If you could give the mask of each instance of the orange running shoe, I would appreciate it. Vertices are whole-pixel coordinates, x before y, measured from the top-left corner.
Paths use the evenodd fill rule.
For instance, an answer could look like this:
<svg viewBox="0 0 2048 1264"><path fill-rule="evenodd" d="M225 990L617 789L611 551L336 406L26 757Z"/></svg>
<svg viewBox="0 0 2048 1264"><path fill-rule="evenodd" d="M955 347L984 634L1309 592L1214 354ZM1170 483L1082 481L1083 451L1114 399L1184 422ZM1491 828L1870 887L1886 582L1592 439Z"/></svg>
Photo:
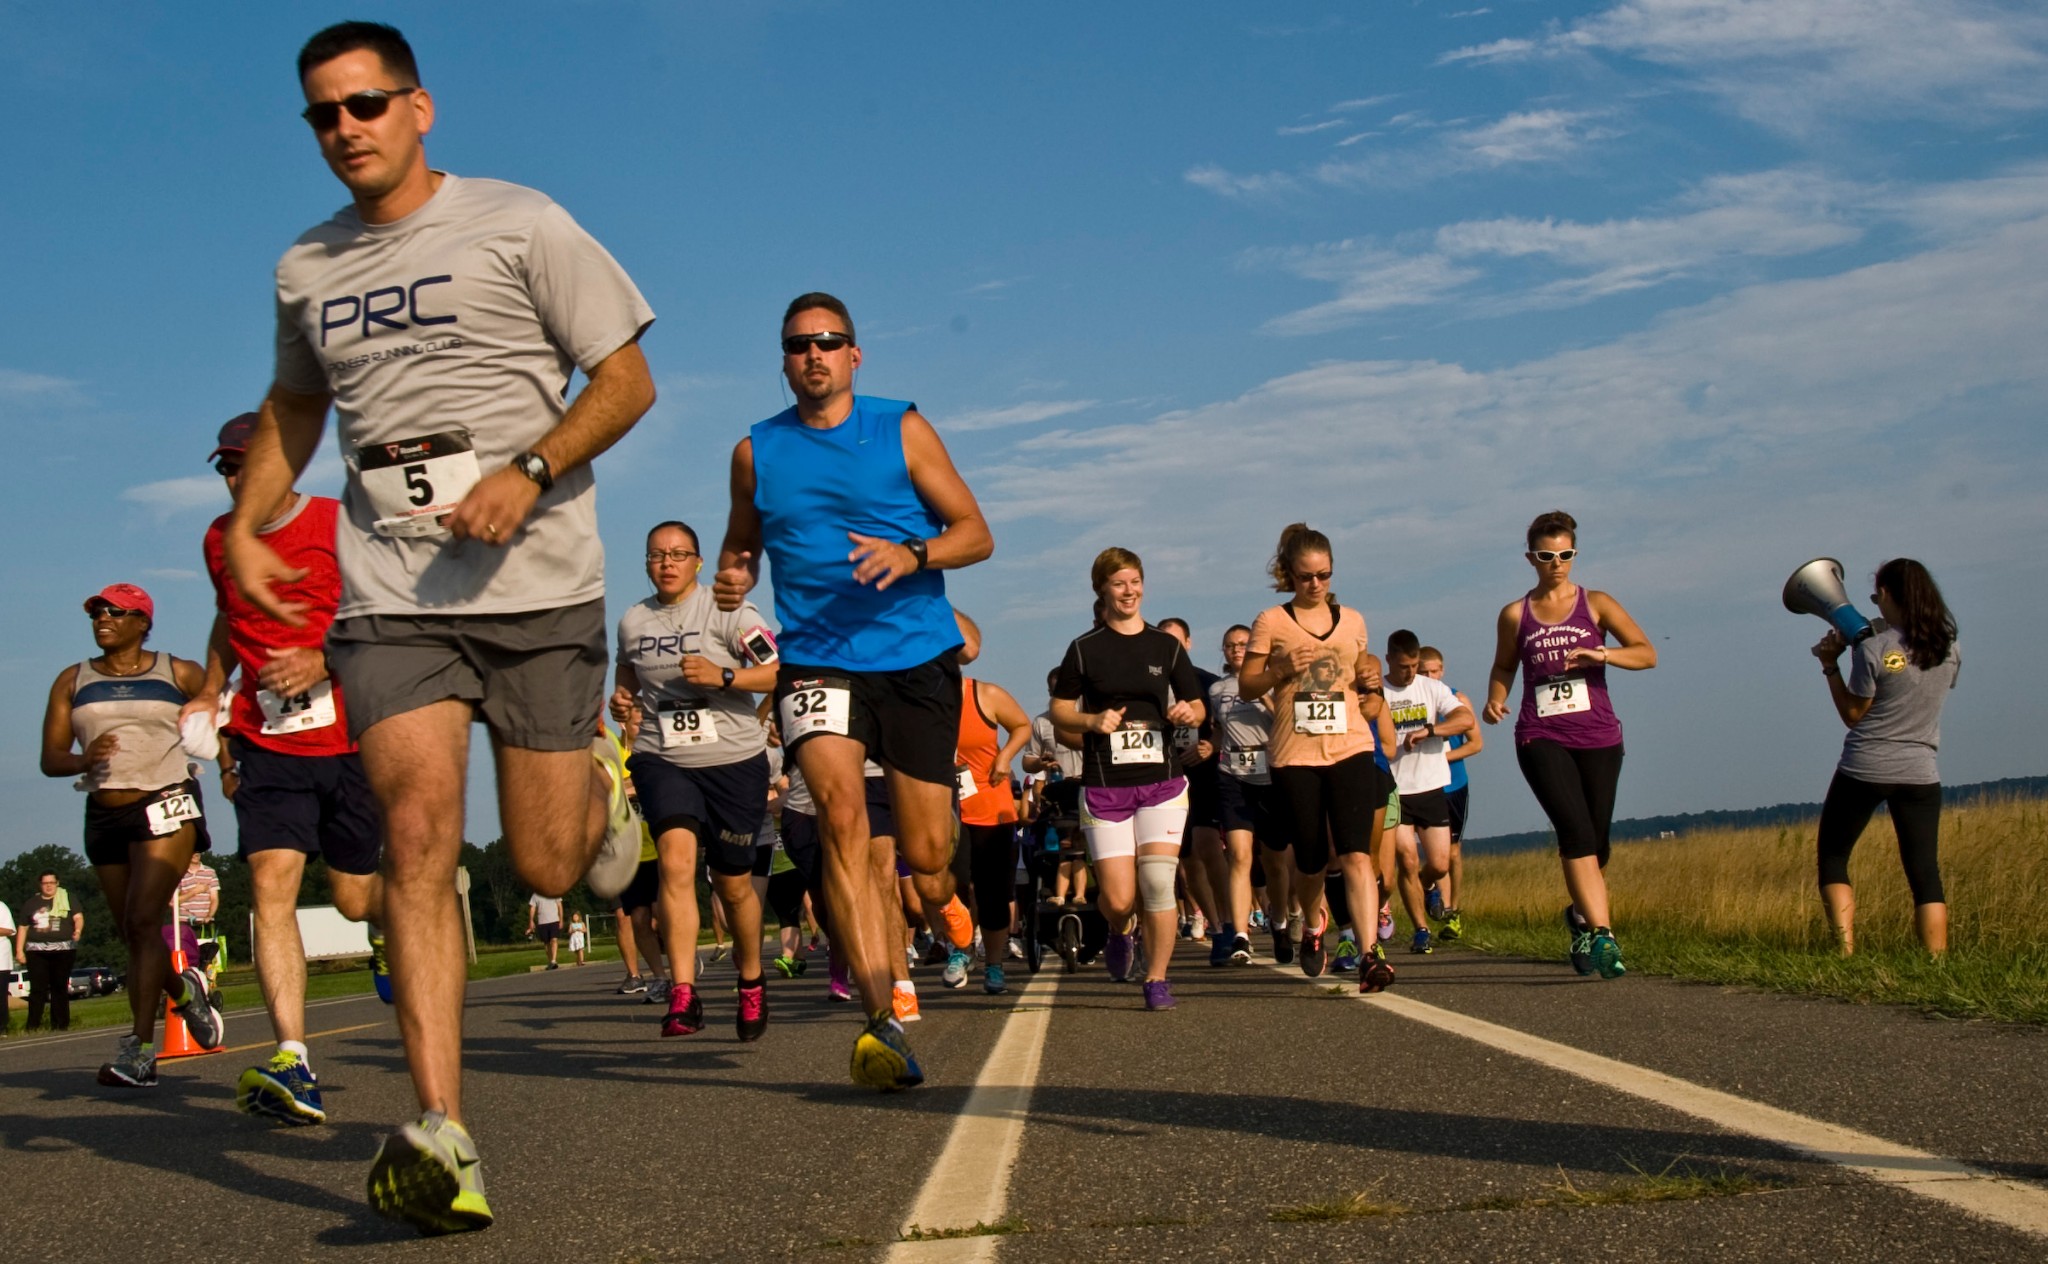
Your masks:
<svg viewBox="0 0 2048 1264"><path fill-rule="evenodd" d="M953 947L964 950L971 948L974 941L974 928L971 916L966 906L956 894L942 911Z"/></svg>
<svg viewBox="0 0 2048 1264"><path fill-rule="evenodd" d="M896 984L892 991L892 1004L894 1016L899 1023L906 1024L921 1020L917 996L911 983L904 981Z"/></svg>

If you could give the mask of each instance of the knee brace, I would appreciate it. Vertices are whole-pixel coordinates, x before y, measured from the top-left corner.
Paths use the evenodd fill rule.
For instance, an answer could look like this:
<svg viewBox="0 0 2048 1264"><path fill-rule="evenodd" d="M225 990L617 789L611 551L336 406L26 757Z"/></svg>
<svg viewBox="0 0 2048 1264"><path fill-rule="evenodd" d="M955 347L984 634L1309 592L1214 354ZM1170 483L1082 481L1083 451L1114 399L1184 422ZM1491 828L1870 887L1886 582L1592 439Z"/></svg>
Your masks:
<svg viewBox="0 0 2048 1264"><path fill-rule="evenodd" d="M1173 856L1143 855L1136 859L1136 875L1142 907L1147 912L1166 912L1176 910L1175 879L1178 867L1178 858Z"/></svg>

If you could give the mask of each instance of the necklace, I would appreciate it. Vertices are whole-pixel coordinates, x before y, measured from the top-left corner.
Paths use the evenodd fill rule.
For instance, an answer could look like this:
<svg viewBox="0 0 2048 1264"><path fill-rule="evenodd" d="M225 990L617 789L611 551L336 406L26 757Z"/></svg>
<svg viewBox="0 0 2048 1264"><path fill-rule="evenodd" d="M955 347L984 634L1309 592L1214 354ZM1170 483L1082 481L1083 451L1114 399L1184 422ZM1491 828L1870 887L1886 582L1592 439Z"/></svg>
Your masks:
<svg viewBox="0 0 2048 1264"><path fill-rule="evenodd" d="M155 656L153 651L149 662L146 666L138 659L137 665L131 670L119 670L114 667L110 656L104 654L99 656L97 661L105 666L97 669L101 674L114 677L131 677L146 673L155 665Z"/></svg>

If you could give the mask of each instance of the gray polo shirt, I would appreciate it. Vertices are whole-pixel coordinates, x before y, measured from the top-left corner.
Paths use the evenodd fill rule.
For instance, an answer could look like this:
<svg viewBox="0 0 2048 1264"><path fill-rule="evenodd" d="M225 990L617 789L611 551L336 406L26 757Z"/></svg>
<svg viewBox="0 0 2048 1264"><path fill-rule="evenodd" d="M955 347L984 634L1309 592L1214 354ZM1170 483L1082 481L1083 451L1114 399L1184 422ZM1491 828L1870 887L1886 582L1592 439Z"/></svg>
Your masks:
<svg viewBox="0 0 2048 1264"><path fill-rule="evenodd" d="M351 205L306 233L282 256L276 271L276 383L292 393L334 396L339 444L348 471L336 547L344 585L338 616L514 613L563 607L603 598L603 557L597 529L594 481L589 465L563 472L505 548L455 540L434 524L477 477L493 474L551 430L566 412L571 373L590 370L641 334L654 315L621 266L561 208L539 192L509 183L442 174L442 183L428 203L394 224L364 224Z"/></svg>
<svg viewBox="0 0 2048 1264"><path fill-rule="evenodd" d="M1864 782L1921 785L1939 783L1936 757L1940 738L1940 714L1947 695L1959 678L1960 646L1953 645L1945 662L1926 672L1913 664L1898 630L1887 628L1854 647L1846 684L1852 694L1873 700L1862 721L1847 732L1838 770Z"/></svg>

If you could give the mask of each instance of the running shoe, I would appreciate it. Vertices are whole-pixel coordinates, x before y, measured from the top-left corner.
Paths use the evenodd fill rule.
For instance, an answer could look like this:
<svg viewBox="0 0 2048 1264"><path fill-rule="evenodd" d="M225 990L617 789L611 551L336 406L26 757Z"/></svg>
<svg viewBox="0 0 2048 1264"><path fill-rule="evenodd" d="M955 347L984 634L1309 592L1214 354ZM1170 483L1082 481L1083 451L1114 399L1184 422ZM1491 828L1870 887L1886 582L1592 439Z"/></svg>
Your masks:
<svg viewBox="0 0 2048 1264"><path fill-rule="evenodd" d="M736 1036L742 1042L751 1042L760 1039L768 1025L768 1009L765 996L765 982L758 981L751 985L743 984L737 988L738 1002L736 1025Z"/></svg>
<svg viewBox="0 0 2048 1264"><path fill-rule="evenodd" d="M709 958L709 964L718 964L729 956L730 950L728 944L717 941Z"/></svg>
<svg viewBox="0 0 2048 1264"><path fill-rule="evenodd" d="M660 1024L661 1035L665 1038L693 1035L703 1028L704 1022L702 1001L692 984L682 983L669 988L667 1010Z"/></svg>
<svg viewBox="0 0 2048 1264"><path fill-rule="evenodd" d="M774 958L772 963L784 977L793 978L803 975L807 971L808 963L806 958L785 953Z"/></svg>
<svg viewBox="0 0 2048 1264"><path fill-rule="evenodd" d="M948 902L942 911L947 931L947 937L953 947L963 949L972 946L976 938L976 930L971 915L957 895Z"/></svg>
<svg viewBox="0 0 2048 1264"><path fill-rule="evenodd" d="M1570 937L1570 962L1577 973L1582 976L1593 974L1595 967L1592 952L1592 930L1576 912L1575 908L1568 905L1562 916Z"/></svg>
<svg viewBox="0 0 2048 1264"><path fill-rule="evenodd" d="M1002 995L1007 991L1004 969L1001 964L992 963L985 966L983 984L985 993L991 995Z"/></svg>
<svg viewBox="0 0 2048 1264"><path fill-rule="evenodd" d="M1378 941L1385 942L1392 940L1395 929L1390 900L1383 900L1378 912L1376 933Z"/></svg>
<svg viewBox="0 0 2048 1264"><path fill-rule="evenodd" d="M1207 929L1205 917L1198 912L1192 919L1189 938L1199 941L1207 937Z"/></svg>
<svg viewBox="0 0 2048 1264"><path fill-rule="evenodd" d="M1459 910L1453 909L1447 911L1444 922L1438 933L1438 938L1445 943L1455 942L1461 938L1462 932L1462 918Z"/></svg>
<svg viewBox="0 0 2048 1264"><path fill-rule="evenodd" d="M972 960L967 950L962 948L950 948L947 953L945 964L942 970L941 979L945 986L951 989L963 988L967 980Z"/></svg>
<svg viewBox="0 0 2048 1264"><path fill-rule="evenodd" d="M494 1219L484 1195L479 1158L474 1143L460 1124L448 1120L439 1112L428 1112L416 1123L405 1125L385 1140L368 1175L368 1195L374 1210L387 1218L412 1224L424 1237L488 1228Z"/></svg>
<svg viewBox="0 0 2048 1264"><path fill-rule="evenodd" d="M1337 945L1334 966L1336 972L1347 973L1356 969L1361 959L1361 951L1357 942L1350 933L1342 933Z"/></svg>
<svg viewBox="0 0 2048 1264"><path fill-rule="evenodd" d="M1287 926L1275 924L1272 928L1274 962L1281 965L1292 964L1294 960L1294 944Z"/></svg>
<svg viewBox="0 0 2048 1264"><path fill-rule="evenodd" d="M1252 952L1250 940L1246 935L1239 934L1233 936L1230 942L1228 960L1231 965L1246 965L1250 963Z"/></svg>
<svg viewBox="0 0 2048 1264"><path fill-rule="evenodd" d="M224 1042L225 1025L217 994L209 991L205 974L197 966L188 967L177 976L186 984L186 1001L172 1005L173 1011L183 1020L194 1041L205 1050L218 1050Z"/></svg>
<svg viewBox="0 0 2048 1264"><path fill-rule="evenodd" d="M1192 920L1188 918L1181 918L1178 923L1177 930L1179 938L1190 939L1194 937L1192 931Z"/></svg>
<svg viewBox="0 0 2048 1264"><path fill-rule="evenodd" d="M1387 959L1384 948L1375 943L1369 951L1360 974L1359 989L1361 993L1371 993L1383 991L1393 984L1396 970Z"/></svg>
<svg viewBox="0 0 2048 1264"><path fill-rule="evenodd" d="M648 988L648 982L636 974L627 976L616 990L616 995L635 995L647 993Z"/></svg>
<svg viewBox="0 0 2048 1264"><path fill-rule="evenodd" d="M902 1028L886 1011L872 1016L855 1044L850 1065L850 1074L855 1083L887 1092L896 1091L921 1084L923 1076Z"/></svg>
<svg viewBox="0 0 2048 1264"><path fill-rule="evenodd" d="M1430 931L1426 928L1418 927L1414 932L1409 950L1411 954L1420 955L1427 955L1435 952Z"/></svg>
<svg viewBox="0 0 2048 1264"><path fill-rule="evenodd" d="M1622 976L1626 970L1619 947L1609 928L1597 927L1591 932L1590 951L1593 964L1602 979L1614 979Z"/></svg>
<svg viewBox="0 0 2048 1264"><path fill-rule="evenodd" d="M393 1003L393 992L385 936L380 933L374 933L368 938L371 951L370 968L376 993L380 1000L387 1005Z"/></svg>
<svg viewBox="0 0 2048 1264"><path fill-rule="evenodd" d="M1426 915L1430 921L1441 921L1445 919L1446 913L1445 906L1441 892L1436 886L1430 886L1425 893Z"/></svg>
<svg viewBox="0 0 2048 1264"><path fill-rule="evenodd" d="M844 961L835 953L830 956L828 963L828 999L835 1002L848 1002L853 999L849 971Z"/></svg>
<svg viewBox="0 0 2048 1264"><path fill-rule="evenodd" d="M1234 937L1219 935L1212 940L1209 955L1209 966L1214 967L1221 967L1229 963Z"/></svg>
<svg viewBox="0 0 2048 1264"><path fill-rule="evenodd" d="M547 970L558 970L560 967L559 962L554 962L550 961L547 966Z"/></svg>
<svg viewBox="0 0 2048 1264"><path fill-rule="evenodd" d="M155 1053L153 1046L147 1049L142 1046L139 1038L131 1033L121 1037L113 1060L101 1066L97 1078L99 1084L112 1087L155 1087L158 1082Z"/></svg>
<svg viewBox="0 0 2048 1264"><path fill-rule="evenodd" d="M1075 913L1067 912L1060 915L1056 935L1056 949L1065 966L1065 972L1070 974L1077 971L1079 964L1078 960L1082 942L1083 929L1081 920Z"/></svg>
<svg viewBox="0 0 2048 1264"><path fill-rule="evenodd" d="M319 1124L326 1119L317 1079L298 1053L279 1048L266 1064L245 1070L238 1082L236 1104L244 1113L265 1116L293 1124Z"/></svg>
<svg viewBox="0 0 2048 1264"><path fill-rule="evenodd" d="M1119 983L1126 982L1130 974L1135 954L1135 946L1133 936L1129 934L1111 934L1104 952L1105 964L1111 981Z"/></svg>
<svg viewBox="0 0 2048 1264"><path fill-rule="evenodd" d="M671 981L665 978L657 977L650 980L643 998L644 1003L666 1006L669 1004L673 985Z"/></svg>
<svg viewBox="0 0 2048 1264"><path fill-rule="evenodd" d="M1304 932L1300 947L1300 961L1302 970L1307 977L1319 977L1323 975L1327 962L1327 957L1323 943L1323 932Z"/></svg>
<svg viewBox="0 0 2048 1264"><path fill-rule="evenodd" d="M1249 930L1261 930L1266 929L1268 920L1263 911L1255 909L1249 916Z"/></svg>
<svg viewBox="0 0 2048 1264"><path fill-rule="evenodd" d="M625 790L626 773L624 748L607 733L600 733L591 743L590 752L608 781L608 817L605 835L585 877L586 884L600 900L608 901L618 896L631 882L639 866L642 841L639 823L630 806Z"/></svg>
<svg viewBox="0 0 2048 1264"><path fill-rule="evenodd" d="M897 984L892 990L891 1000L893 1017L900 1024L921 1021L919 1002L913 986L906 982Z"/></svg>
<svg viewBox="0 0 2048 1264"><path fill-rule="evenodd" d="M1017 936L1011 936L1008 940L1006 952L1007 960L1026 960L1027 956L1024 944Z"/></svg>
<svg viewBox="0 0 2048 1264"><path fill-rule="evenodd" d="M1148 981L1143 982L1145 1008L1149 1011L1169 1010L1177 1007L1168 980Z"/></svg>

